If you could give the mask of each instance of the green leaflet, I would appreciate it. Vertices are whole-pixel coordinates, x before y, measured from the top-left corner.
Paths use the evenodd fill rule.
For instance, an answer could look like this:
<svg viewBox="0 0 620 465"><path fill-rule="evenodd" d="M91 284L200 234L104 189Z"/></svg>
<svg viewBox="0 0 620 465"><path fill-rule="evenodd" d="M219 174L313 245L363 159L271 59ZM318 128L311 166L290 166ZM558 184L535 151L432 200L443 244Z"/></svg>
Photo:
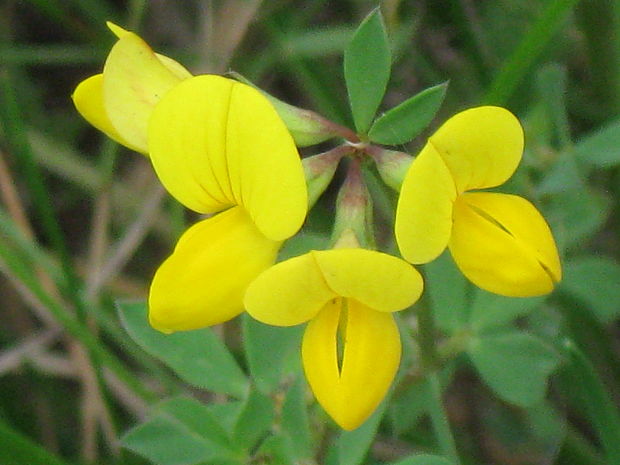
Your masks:
<svg viewBox="0 0 620 465"><path fill-rule="evenodd" d="M371 12L365 20L360 25L344 53L344 74L355 126L358 132L363 133L367 131L383 98L390 75L391 55L388 39L380 9L378 8Z"/></svg>
<svg viewBox="0 0 620 465"><path fill-rule="evenodd" d="M369 139L380 144L395 145L404 144L412 140L424 129L429 125L442 104L447 88L447 83L443 83L426 89L391 109L376 119L369 131Z"/></svg>

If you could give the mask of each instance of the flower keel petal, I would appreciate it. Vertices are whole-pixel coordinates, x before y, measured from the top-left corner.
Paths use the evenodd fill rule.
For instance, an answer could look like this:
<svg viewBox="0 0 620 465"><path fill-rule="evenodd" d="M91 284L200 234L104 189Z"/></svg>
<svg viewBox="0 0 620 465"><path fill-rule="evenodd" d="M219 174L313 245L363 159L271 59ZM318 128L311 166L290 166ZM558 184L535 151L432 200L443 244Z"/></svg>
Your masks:
<svg viewBox="0 0 620 465"><path fill-rule="evenodd" d="M241 207L234 207L211 218L199 222L186 231L180 239L172 255L166 259L157 271L151 285L149 299L149 319L152 326L163 332L194 329L227 321L243 311L243 296L248 285L255 277L274 263L280 243L266 238L258 231L250 218Z"/></svg>
<svg viewBox="0 0 620 465"><path fill-rule="evenodd" d="M460 196L455 204L453 235L450 242L450 249L455 261L465 276L478 286L488 291L507 296L520 297L543 295L552 291L554 286L561 278L561 268L554 241L548 226L540 214L532 204L520 197L512 195L491 193L469 193Z"/></svg>

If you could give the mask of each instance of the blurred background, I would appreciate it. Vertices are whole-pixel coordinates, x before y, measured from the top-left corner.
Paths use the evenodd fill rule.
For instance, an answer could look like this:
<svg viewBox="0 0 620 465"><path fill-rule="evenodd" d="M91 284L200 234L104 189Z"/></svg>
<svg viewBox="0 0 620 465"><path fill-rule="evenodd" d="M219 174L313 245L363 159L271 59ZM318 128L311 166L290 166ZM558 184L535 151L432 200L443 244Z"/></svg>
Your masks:
<svg viewBox="0 0 620 465"><path fill-rule="evenodd" d="M80 80L100 71L115 38L105 26L107 19L140 34L153 48L185 64L193 73L237 71L283 101L313 110L341 124L352 125L342 73L342 53L360 21L380 3L393 46L393 73L382 108L383 112L423 89L449 80L445 103L425 136L458 110L486 103L504 105L520 117L526 131L526 150L521 168L503 190L525 195L543 211L555 234L563 258L565 278L558 290L521 323L549 338L569 335L592 361L614 400L620 395L619 287L620 93L620 5L615 0L443 0L439 1L205 0L0 0L0 409L0 463L32 465L81 463L140 464L149 462L126 450L120 452L117 437L147 415L150 404L186 387L163 366L136 346L121 327L113 303L118 299L144 299L152 273L193 218L163 191L146 158L116 145L87 124L76 112L69 97ZM581 402L559 371L552 384L553 408L547 412L520 411L495 400L464 363L447 392L448 408L466 463L513 464L603 464L596 439ZM404 396L360 463L383 463L431 446L427 424L404 406L416 401ZM312 214L306 229L319 235L329 233L329 196ZM234 323L221 331L233 348L239 344ZM415 154L424 141L423 136L401 150ZM326 147L304 149L303 154L317 153ZM386 193L387 212L395 196Z"/></svg>

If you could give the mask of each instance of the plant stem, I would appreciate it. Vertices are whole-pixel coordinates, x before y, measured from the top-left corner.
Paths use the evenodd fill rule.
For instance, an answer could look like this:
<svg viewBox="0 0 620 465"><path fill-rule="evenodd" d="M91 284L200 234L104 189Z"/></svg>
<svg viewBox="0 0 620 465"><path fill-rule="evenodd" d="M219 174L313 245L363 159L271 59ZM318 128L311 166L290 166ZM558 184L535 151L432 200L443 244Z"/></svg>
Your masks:
<svg viewBox="0 0 620 465"><path fill-rule="evenodd" d="M457 451L455 441L450 428L448 416L443 404L441 386L437 372L433 372L428 375L427 380L432 400L428 406L428 411L437 441L443 454L450 459L456 465L460 465L460 460Z"/></svg>
<svg viewBox="0 0 620 465"><path fill-rule="evenodd" d="M442 452L446 457L450 458L455 465L460 465L460 460L457 451L455 441L450 428L448 416L443 404L441 385L439 379L437 370L435 369L439 357L437 350L435 338L435 327L433 318L430 307L425 307L418 314L418 342L420 346L421 358L424 370L428 373L426 379L431 395L431 399L427 410L430 417L435 436Z"/></svg>

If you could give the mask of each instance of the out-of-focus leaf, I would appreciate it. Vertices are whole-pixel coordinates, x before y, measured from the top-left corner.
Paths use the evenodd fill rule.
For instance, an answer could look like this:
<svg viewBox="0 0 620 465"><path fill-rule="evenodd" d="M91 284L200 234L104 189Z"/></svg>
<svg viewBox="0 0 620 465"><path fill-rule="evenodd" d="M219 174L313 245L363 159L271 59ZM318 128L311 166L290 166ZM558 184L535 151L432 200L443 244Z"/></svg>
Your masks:
<svg viewBox="0 0 620 465"><path fill-rule="evenodd" d="M602 168L612 167L620 164L620 119L617 119L589 134L580 139L576 144L574 148L574 153L578 160Z"/></svg>
<svg viewBox="0 0 620 465"><path fill-rule="evenodd" d="M366 421L358 428L352 431L343 431L337 443L338 451L339 465L357 465L363 463L365 457L375 437L377 429L383 417L389 399L386 399Z"/></svg>
<svg viewBox="0 0 620 465"><path fill-rule="evenodd" d="M300 462L313 456L313 441L307 409L306 400L306 386L303 377L299 376L297 380L287 392L282 408L281 417L282 431L289 436L293 445L295 452L295 458Z"/></svg>
<svg viewBox="0 0 620 465"><path fill-rule="evenodd" d="M295 451L289 436L277 433L277 434L268 437L261 445L256 455L265 461L261 463L283 465L295 465L298 463L295 458Z"/></svg>
<svg viewBox="0 0 620 465"><path fill-rule="evenodd" d="M436 455L422 454L416 454L403 459L396 462L391 462L386 465L454 465L453 462L441 456Z"/></svg>
<svg viewBox="0 0 620 465"><path fill-rule="evenodd" d="M593 192L589 189L573 190L555 196L550 199L548 210L550 214L546 216L551 225L560 249L582 245L584 241L601 228L609 216L611 205L610 199L605 194Z"/></svg>
<svg viewBox="0 0 620 465"><path fill-rule="evenodd" d="M429 297L437 326L444 331L453 332L467 324L469 316L469 303L468 294L469 286L465 278L455 265L447 250L442 255L432 262L424 266L426 292Z"/></svg>
<svg viewBox="0 0 620 465"><path fill-rule="evenodd" d="M470 323L473 328L479 331L506 325L515 319L528 313L544 301L544 297L515 298L502 296L477 289L474 295L471 307Z"/></svg>
<svg viewBox="0 0 620 465"><path fill-rule="evenodd" d="M538 338L530 334L511 330L499 333L483 334L476 338L472 338L467 352L471 360L485 382L499 397L513 404L524 407L532 406L542 401L546 391L548 377L558 365L560 361L559 354L551 347Z"/></svg>
<svg viewBox="0 0 620 465"><path fill-rule="evenodd" d="M370 140L378 143L390 145L404 144L412 140L424 129L429 125L442 104L447 88L447 82L425 90L412 97L391 109L376 119L368 133Z"/></svg>
<svg viewBox="0 0 620 465"><path fill-rule="evenodd" d="M245 401L236 422L233 432L233 440L236 445L247 450L252 449L256 444L267 432L270 427L274 417L274 407L272 399L256 389L252 389Z"/></svg>
<svg viewBox="0 0 620 465"><path fill-rule="evenodd" d="M9 425L0 420L0 462L4 465L67 465L67 463L46 450L41 446L31 440L14 429Z"/></svg>
<svg viewBox="0 0 620 465"><path fill-rule="evenodd" d="M206 463L243 463L243 453L235 450L239 448L231 440L227 433L207 407L194 399L186 398L175 398L164 402L157 407L153 415L148 420L129 431L121 440L123 446L159 465L189 465Z"/></svg>
<svg viewBox="0 0 620 465"><path fill-rule="evenodd" d="M566 262L564 266L564 274L560 289L584 302L602 323L607 323L620 316L620 293L618 287L620 283L620 264L611 258L592 256L583 256Z"/></svg>
<svg viewBox="0 0 620 465"><path fill-rule="evenodd" d="M148 324L146 303L142 302L119 302L118 307L121 320L128 333L142 348L155 357L163 361L183 379L187 382L198 387L240 398L245 396L249 388L248 380L222 340L208 328L165 335L155 330Z"/></svg>
<svg viewBox="0 0 620 465"><path fill-rule="evenodd" d="M303 326L287 327L277 327L263 324L255 320L246 314L242 318L243 341L247 363L257 387L265 393L270 393L277 388L282 378L286 366L292 364L291 358L298 360L299 356L297 348L301 346L301 335L303 330Z"/></svg>
<svg viewBox="0 0 620 465"><path fill-rule="evenodd" d="M344 55L344 74L355 126L360 133L366 133L383 98L390 75L391 55L388 39L380 9L378 8L372 11L361 24L346 49Z"/></svg>

